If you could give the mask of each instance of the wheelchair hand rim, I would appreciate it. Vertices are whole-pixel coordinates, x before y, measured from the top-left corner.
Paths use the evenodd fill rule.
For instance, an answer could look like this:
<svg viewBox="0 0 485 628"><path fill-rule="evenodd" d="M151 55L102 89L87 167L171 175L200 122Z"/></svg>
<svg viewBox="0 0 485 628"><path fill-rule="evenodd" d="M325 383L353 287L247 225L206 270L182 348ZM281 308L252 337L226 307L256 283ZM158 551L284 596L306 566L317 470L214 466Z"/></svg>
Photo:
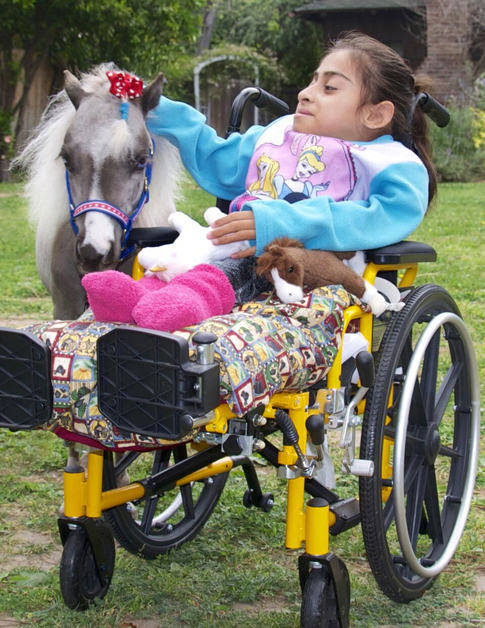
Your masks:
<svg viewBox="0 0 485 628"><path fill-rule="evenodd" d="M428 578L438 576L452 559L465 527L475 484L479 452L480 416L479 383L477 362L472 340L463 320L455 314L448 311L438 315L429 322L420 337L410 361L399 407L394 449L394 458L393 485L396 528L401 549L409 568L420 577ZM460 332L470 370L471 419L470 453L468 464L468 470L464 488L462 502L449 541L444 550L442 555L433 565L426 567L421 564L415 554L411 542L406 520L404 485L404 459L409 412L414 388L421 362L432 337L446 323L451 324Z"/></svg>

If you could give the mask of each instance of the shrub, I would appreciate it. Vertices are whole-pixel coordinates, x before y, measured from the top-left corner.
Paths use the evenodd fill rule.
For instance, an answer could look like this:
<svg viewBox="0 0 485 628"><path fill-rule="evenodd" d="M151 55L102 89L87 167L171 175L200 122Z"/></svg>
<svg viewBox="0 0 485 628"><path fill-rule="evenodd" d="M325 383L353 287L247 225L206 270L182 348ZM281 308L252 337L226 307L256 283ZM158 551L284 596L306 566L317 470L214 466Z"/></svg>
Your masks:
<svg viewBox="0 0 485 628"><path fill-rule="evenodd" d="M440 180L448 182L469 182L485 180L485 75L477 78L468 96L468 106L449 106L451 117L450 125L441 130L431 123L431 135L434 151L434 158Z"/></svg>
<svg viewBox="0 0 485 628"><path fill-rule="evenodd" d="M433 143L433 154L438 173L439 179L446 182L471 182L485 179L485 142L480 141L482 129L480 125L484 123L483 113L481 109L470 107L450 107L451 119L450 124L442 130L431 123L431 136Z"/></svg>

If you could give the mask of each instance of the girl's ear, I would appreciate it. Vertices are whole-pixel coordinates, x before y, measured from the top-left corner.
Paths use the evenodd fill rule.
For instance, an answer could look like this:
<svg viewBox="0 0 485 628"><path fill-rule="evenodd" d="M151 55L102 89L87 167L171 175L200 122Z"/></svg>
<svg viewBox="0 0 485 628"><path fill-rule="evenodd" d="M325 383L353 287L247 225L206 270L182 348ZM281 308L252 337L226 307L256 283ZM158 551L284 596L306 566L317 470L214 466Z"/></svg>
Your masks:
<svg viewBox="0 0 485 628"><path fill-rule="evenodd" d="M394 115L394 104L390 101L383 101L377 104L370 104L366 106L364 113L364 123L367 128L377 130L385 128L391 123Z"/></svg>

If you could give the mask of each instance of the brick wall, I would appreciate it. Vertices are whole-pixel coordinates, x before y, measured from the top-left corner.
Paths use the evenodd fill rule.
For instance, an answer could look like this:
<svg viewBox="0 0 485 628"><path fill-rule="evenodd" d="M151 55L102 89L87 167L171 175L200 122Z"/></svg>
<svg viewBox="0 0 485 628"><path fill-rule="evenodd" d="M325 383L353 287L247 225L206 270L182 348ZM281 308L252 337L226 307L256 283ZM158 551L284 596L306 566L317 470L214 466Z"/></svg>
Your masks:
<svg viewBox="0 0 485 628"><path fill-rule="evenodd" d="M461 104L466 98L466 94L471 84L470 71L470 64L468 55L469 45L469 27L468 0L427 0L427 57L418 70L429 74L437 83L436 89L432 93L443 102L449 102L451 98Z"/></svg>

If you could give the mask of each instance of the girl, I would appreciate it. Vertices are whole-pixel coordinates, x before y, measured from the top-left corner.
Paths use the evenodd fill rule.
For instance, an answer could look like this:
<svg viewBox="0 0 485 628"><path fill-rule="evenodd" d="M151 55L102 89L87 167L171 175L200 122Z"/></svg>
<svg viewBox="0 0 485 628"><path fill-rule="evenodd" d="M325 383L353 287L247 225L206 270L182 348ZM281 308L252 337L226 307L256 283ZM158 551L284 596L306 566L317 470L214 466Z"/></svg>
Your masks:
<svg viewBox="0 0 485 628"><path fill-rule="evenodd" d="M236 260L261 254L265 246L278 237L286 235L299 239L306 248L339 251L367 249L392 244L409 236L420 223L436 191L436 175L431 161L425 114L418 108L411 119L414 96L424 89L400 56L385 45L361 33L349 33L337 40L323 58L309 86L300 91L296 113L277 120L266 128L252 127L243 135L234 134L223 140L205 122L205 118L190 106L161 97L159 105L148 118L147 125L152 134L163 136L179 148L184 164L197 182L210 193L222 198L233 199L231 210L240 209L214 222L208 236L214 245L249 242L249 247L231 256ZM234 288L241 289L238 264L229 260L212 266L201 265L165 284L156 283L155 277L146 277L138 283L115 271L86 275L82 281L97 320L115 320L168 331L201 321L208 317L229 312L235 301ZM313 197L293 193L284 198L255 198L249 187L258 177L257 163L262 154L278 161L280 175L287 179L295 172L301 152L310 146L318 146L324 168L311 174L311 187L321 187ZM421 158L408 148L413 142Z"/></svg>

